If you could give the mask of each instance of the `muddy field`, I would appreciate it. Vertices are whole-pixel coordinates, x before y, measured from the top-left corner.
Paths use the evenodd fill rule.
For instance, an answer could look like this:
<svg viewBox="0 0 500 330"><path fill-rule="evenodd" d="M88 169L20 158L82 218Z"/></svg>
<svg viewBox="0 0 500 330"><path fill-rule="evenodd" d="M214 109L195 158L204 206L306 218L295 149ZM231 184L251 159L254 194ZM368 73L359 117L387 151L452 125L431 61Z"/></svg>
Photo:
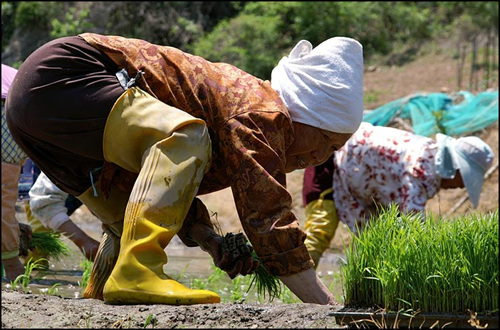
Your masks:
<svg viewBox="0 0 500 330"><path fill-rule="evenodd" d="M343 306L323 306L311 304L275 304L229 303L187 306L143 305L108 305L99 300L67 298L45 295L19 293L9 290L2 290L2 328L144 328L149 317L148 328L335 328L342 328L331 314ZM402 68L387 68L381 67L365 74L365 92L376 91L379 95L378 101L364 106L369 110L395 99L419 92L456 91L456 61L446 54L421 59ZM233 200L228 191L224 191L203 198L208 208L218 213L218 219L223 230L237 232L241 230L236 217L233 204L226 202ZM463 188L451 191L441 192L429 202L427 209L437 214L445 214L453 209L452 215L467 213L471 206L470 202L464 198L466 192ZM483 211L498 210L498 168L496 168L485 182L479 209ZM303 221L304 213L301 203L301 191L302 171L296 171L289 175L288 185L294 199L296 215ZM493 164L498 164L498 124L479 134L493 147L496 157ZM342 239L348 240L347 230L340 225L336 236L330 247L330 251L342 251Z"/></svg>

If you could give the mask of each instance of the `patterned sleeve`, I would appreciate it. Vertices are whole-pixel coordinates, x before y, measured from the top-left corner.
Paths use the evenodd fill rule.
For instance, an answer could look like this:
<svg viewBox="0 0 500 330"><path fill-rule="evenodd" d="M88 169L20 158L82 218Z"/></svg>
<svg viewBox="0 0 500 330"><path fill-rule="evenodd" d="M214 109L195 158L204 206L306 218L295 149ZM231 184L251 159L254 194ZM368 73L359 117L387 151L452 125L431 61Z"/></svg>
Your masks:
<svg viewBox="0 0 500 330"><path fill-rule="evenodd" d="M222 148L228 162L228 174L232 182L231 186L237 210L244 230L261 261L269 272L275 275L290 275L313 267L313 263L304 244L305 236L291 208L292 198L286 189L285 154L287 144L283 127L290 126L289 119L281 114L273 113L246 113L233 118L229 122L224 132L220 132Z"/></svg>
<svg viewBox="0 0 500 330"><path fill-rule="evenodd" d="M336 154L336 165L337 169L334 176L334 198L339 218L355 232L366 224L370 219L378 214L379 206L386 207L395 202L404 213L424 211L427 200L436 194L438 187L438 182L434 173L434 162L435 144L433 140L404 131L388 127L373 126L363 123L353 137Z"/></svg>
<svg viewBox="0 0 500 330"><path fill-rule="evenodd" d="M437 149L437 145L435 141L431 139L418 136L414 142L408 146L408 150L405 154L404 159L404 164L406 164L407 171L403 179L403 186L408 187L408 190L405 195L405 200L401 202L401 210L406 213L413 212L424 212L427 201L433 197L439 190L440 181L435 173L435 156Z"/></svg>

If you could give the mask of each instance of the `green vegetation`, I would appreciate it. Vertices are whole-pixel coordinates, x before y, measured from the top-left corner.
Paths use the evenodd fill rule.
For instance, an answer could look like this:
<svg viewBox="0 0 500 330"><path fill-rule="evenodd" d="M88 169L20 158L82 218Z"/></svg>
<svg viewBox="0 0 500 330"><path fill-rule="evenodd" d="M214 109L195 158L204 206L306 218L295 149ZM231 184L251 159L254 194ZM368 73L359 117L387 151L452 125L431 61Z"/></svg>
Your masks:
<svg viewBox="0 0 500 330"><path fill-rule="evenodd" d="M146 320L143 328L146 328L150 323L151 325L152 329L153 328L157 325L158 321L157 317L153 314L149 314Z"/></svg>
<svg viewBox="0 0 500 330"><path fill-rule="evenodd" d="M93 26L93 24L85 20L89 14L90 9L84 9L79 12L78 13L76 8L70 8L65 14L63 22L55 18L51 21L52 30L50 31L51 37L56 38L76 34L80 31L90 30Z"/></svg>
<svg viewBox="0 0 500 330"><path fill-rule="evenodd" d="M239 275L231 281L226 273L217 267L212 262L211 273L208 277L198 278L194 278L183 273L176 278L176 280L193 289L203 289L210 290L217 293L221 298L222 303L244 302L259 303L270 303L268 302L287 304L300 303L300 299L276 278L268 275L264 275L265 280L258 281L257 274L243 276ZM336 299L341 302L343 298L335 292L335 288L340 288L342 279L339 271L335 272L328 272L326 275L320 274L320 278L334 294ZM266 286L265 281L273 281L272 285ZM274 291L269 289L274 287ZM262 267L260 271L264 271ZM261 283L259 288L258 283Z"/></svg>
<svg viewBox="0 0 500 330"><path fill-rule="evenodd" d="M281 285L281 282L277 283L273 281L273 286L279 286L279 288L269 292L269 288L265 287L265 283L256 281L256 274L244 276L239 275L231 280L224 271L218 268L212 262L211 273L208 277L199 278L195 278L183 273L178 276L176 280L193 289L206 289L217 293L221 298L221 302L225 303L240 302L244 301L261 303L274 301L280 303L296 303L301 301L286 287ZM270 280L269 275L264 275L265 279ZM261 283L259 287L255 283Z"/></svg>
<svg viewBox="0 0 500 330"><path fill-rule="evenodd" d="M154 43L177 47L210 60L231 63L252 74L263 79L270 79L271 70L283 55L287 54L297 41L307 38L314 46L332 36L344 36L356 38L363 44L366 65L378 57L378 64L383 57L388 65L401 65L411 60L428 45L441 44L443 40L451 41L451 49L459 49L466 43L472 46L480 35L498 39L498 1L470 2L395 2L301 1L278 2L272 1L179 2L175 1L153 2L113 2L7 1L2 3L2 60L10 65L21 62L34 50L42 44L54 38L86 32L118 35L144 39ZM22 42L20 54L10 54L10 50L6 52L8 45ZM476 66L492 66L490 62L476 62ZM37 38L30 41L30 36Z"/></svg>
<svg viewBox="0 0 500 330"><path fill-rule="evenodd" d="M269 274L261 262L256 270L254 274L251 275L252 279L248 290L250 290L255 286L258 296L265 298L267 294L267 296L269 301L271 302L282 295L283 286L281 281L275 276ZM255 251L252 251L253 258L258 261L258 257L255 252Z"/></svg>
<svg viewBox="0 0 500 330"><path fill-rule="evenodd" d="M17 288L20 283L21 287L24 291L28 291L29 287L29 284L31 280L33 271L36 269L41 269L45 268L43 265L45 260L46 262L47 260L48 259L41 258L35 261L33 261L31 257L31 259L29 259L25 267L25 273L20 275L13 281L11 283L12 288Z"/></svg>
<svg viewBox="0 0 500 330"><path fill-rule="evenodd" d="M48 259L55 258L53 259L59 260L64 256L68 256L72 252L70 248L60 239L60 234L55 232L49 231L51 232L36 232L32 234L32 237L29 243L29 249L36 251L37 255L44 256Z"/></svg>
<svg viewBox="0 0 500 330"><path fill-rule="evenodd" d="M499 226L498 211L488 214L477 214L449 219L435 219L432 215L423 220L420 214L401 215L394 204L357 236L346 250L346 264L342 267L346 306L378 306L389 311L409 310L427 312L465 313L469 310L476 312L498 312L499 272L498 264L499 250Z"/></svg>
<svg viewBox="0 0 500 330"><path fill-rule="evenodd" d="M89 281L93 264L93 262L85 258L84 258L83 262L80 265L81 267L82 265L84 270L81 281L78 283L81 288L85 289Z"/></svg>
<svg viewBox="0 0 500 330"><path fill-rule="evenodd" d="M52 287L47 290L47 294L52 295L57 295L58 293L58 287L62 285L60 283L56 283L52 285Z"/></svg>

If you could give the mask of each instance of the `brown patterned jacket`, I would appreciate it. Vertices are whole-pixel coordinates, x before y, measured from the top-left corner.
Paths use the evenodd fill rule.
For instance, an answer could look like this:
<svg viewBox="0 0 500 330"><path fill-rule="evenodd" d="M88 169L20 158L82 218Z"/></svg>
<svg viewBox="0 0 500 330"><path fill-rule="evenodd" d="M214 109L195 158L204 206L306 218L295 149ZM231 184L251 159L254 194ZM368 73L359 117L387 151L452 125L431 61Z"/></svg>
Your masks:
<svg viewBox="0 0 500 330"><path fill-rule="evenodd" d="M200 184L199 194L204 194L231 187L237 209L243 229L266 268L275 275L289 275L312 267L313 263L304 244L305 235L291 209L292 198L286 188L286 151L294 140L292 123L287 109L276 91L272 89L270 82L259 79L231 65L224 63L214 63L172 47L155 45L142 40L86 33L81 35L89 44L105 53L121 68L125 68L132 78L141 70L145 73L137 84L142 89L164 102L205 121L212 141L212 165Z"/></svg>

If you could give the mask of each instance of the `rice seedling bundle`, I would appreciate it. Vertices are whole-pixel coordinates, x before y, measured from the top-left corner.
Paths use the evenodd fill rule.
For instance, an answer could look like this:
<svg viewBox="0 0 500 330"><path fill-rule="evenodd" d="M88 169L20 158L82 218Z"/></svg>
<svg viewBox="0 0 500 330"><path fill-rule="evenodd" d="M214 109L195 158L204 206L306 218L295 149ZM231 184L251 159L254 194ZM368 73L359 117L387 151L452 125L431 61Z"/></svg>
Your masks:
<svg viewBox="0 0 500 330"><path fill-rule="evenodd" d="M396 205L383 209L380 217L372 221L353 241L346 251L346 259L342 269L344 280L344 305L358 307L364 306L385 308L388 312L411 309L425 313L465 313L469 310L477 312L498 312L499 272L499 239L498 210L488 214L476 214L449 219L428 217L423 220L421 214L402 215Z"/></svg>
<svg viewBox="0 0 500 330"><path fill-rule="evenodd" d="M70 248L60 239L60 234L52 231L46 232L34 232L29 243L29 250L36 250L38 254L47 258L53 258L59 261L63 256L68 256L71 252Z"/></svg>
<svg viewBox="0 0 500 330"><path fill-rule="evenodd" d="M267 271L261 262L245 236L241 233L234 234L232 233L227 233L223 238L221 249L222 254L227 250L230 254L230 258L233 263L239 260L243 261L250 256L255 260L259 261L259 265L252 275L252 280L248 288L248 292L255 286L259 296L268 297L269 301L272 301L277 298L282 294L283 288L278 277L267 272Z"/></svg>

